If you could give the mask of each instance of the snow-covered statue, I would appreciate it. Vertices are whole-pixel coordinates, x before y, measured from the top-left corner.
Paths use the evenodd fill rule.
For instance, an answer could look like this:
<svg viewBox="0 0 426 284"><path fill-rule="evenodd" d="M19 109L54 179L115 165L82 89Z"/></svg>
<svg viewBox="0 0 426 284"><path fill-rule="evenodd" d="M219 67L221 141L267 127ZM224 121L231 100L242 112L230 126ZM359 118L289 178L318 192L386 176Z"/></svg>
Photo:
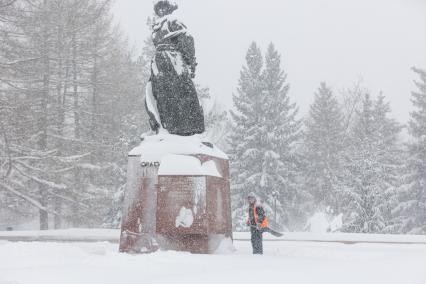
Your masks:
<svg viewBox="0 0 426 284"><path fill-rule="evenodd" d="M186 136L203 133L205 129L203 111L198 98L196 89L192 80L195 76L196 63L194 43L193 37L189 34L185 25L180 22L174 17L173 12L179 7L168 0L156 0L154 7L156 17L154 21L152 37L156 50L151 67L151 76L150 81L147 86L146 97L146 105L149 115L150 124L152 131L158 133L164 130L171 134Z"/></svg>
<svg viewBox="0 0 426 284"><path fill-rule="evenodd" d="M207 140L203 133L205 129L203 111L198 98L196 89L192 80L195 75L196 62L193 38L188 34L186 27L172 15L178 6L167 0L155 1L155 12L157 16L153 25L153 42L155 46L155 55L151 64L151 76L146 92L146 106L152 131L142 135L142 142L129 153L120 242L120 252L141 253L153 252L158 249L185 251L196 253L213 253L218 249L232 247L232 233L229 161L228 156Z"/></svg>

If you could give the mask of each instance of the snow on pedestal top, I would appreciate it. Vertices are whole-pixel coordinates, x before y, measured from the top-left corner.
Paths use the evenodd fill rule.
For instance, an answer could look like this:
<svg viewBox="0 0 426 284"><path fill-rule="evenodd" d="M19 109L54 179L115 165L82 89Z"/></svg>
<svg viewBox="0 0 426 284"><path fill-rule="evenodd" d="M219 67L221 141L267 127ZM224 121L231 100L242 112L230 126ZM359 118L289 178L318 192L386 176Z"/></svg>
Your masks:
<svg viewBox="0 0 426 284"><path fill-rule="evenodd" d="M208 142L199 135L189 136L182 136L167 134L158 134L160 135L149 136L144 139L139 146L133 149L129 154L129 156L141 156L141 162L160 162L164 157L172 154L179 155L205 155L217 158L228 160L228 156L218 148L213 145L213 148L212 148L202 143Z"/></svg>
<svg viewBox="0 0 426 284"><path fill-rule="evenodd" d="M168 155L163 157L159 170L158 174L162 176L207 176L222 177L217 168L215 162L211 160L203 163L197 158L193 156L181 155Z"/></svg>

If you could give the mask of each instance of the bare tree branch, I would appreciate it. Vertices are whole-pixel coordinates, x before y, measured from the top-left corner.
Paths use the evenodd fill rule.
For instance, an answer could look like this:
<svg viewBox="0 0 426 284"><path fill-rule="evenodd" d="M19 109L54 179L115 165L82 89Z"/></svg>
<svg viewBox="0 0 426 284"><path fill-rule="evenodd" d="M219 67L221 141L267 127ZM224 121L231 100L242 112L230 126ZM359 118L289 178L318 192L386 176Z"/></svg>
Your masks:
<svg viewBox="0 0 426 284"><path fill-rule="evenodd" d="M3 4L2 3L3 1L0 2L0 8L4 8L12 5L18 0L10 0L10 1Z"/></svg>
<svg viewBox="0 0 426 284"><path fill-rule="evenodd" d="M54 211L49 209L49 208L43 206L41 203L34 199L18 191L3 183L0 183L0 187L18 197L28 202L34 206L35 207L43 211L56 215L58 215L57 212Z"/></svg>

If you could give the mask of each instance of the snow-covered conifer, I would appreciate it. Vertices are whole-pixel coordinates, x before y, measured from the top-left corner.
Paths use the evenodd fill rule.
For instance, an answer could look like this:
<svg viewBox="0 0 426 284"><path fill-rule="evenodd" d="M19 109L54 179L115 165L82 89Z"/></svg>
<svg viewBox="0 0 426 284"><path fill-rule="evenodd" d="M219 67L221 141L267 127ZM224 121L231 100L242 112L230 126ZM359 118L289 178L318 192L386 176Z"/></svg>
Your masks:
<svg viewBox="0 0 426 284"><path fill-rule="evenodd" d="M234 96L234 104L237 111L232 113L234 125L230 140L232 163L232 182L234 214L234 219L237 227L241 227L245 222L245 200L248 193L253 191L257 193L271 213L276 209L271 207L275 202L273 192L278 192L277 209L280 223L288 223L295 216L299 205L297 187L298 157L295 152L296 143L300 136L300 122L296 119L297 111L295 104L291 103L288 93L289 87L286 81L286 74L282 71L280 56L271 43L269 47L265 59L265 68L260 50L254 42L248 52L246 58L247 66L243 67L239 84L238 95Z"/></svg>
<svg viewBox="0 0 426 284"><path fill-rule="evenodd" d="M401 126L389 117L390 109L389 104L385 103L384 97L380 96L374 102L368 94L364 97L362 110L357 115L357 119L351 132L348 150L346 154L344 184L346 219L345 230L350 232L377 233L384 232L391 221L389 211L395 189L398 185L398 175L401 171L401 166L398 159L399 151L397 141Z"/></svg>
<svg viewBox="0 0 426 284"><path fill-rule="evenodd" d="M394 214L399 222L399 233L426 234L426 71L421 69L413 68L413 70L420 78L414 82L418 90L412 92L412 102L415 108L411 115L411 119L409 123L409 130L413 140L408 146L407 173L405 180L406 183L402 186L399 192L399 204L394 210Z"/></svg>
<svg viewBox="0 0 426 284"><path fill-rule="evenodd" d="M341 113L340 106L332 91L325 83L322 82L315 96L315 100L310 109L309 116L305 122L306 129L304 138L305 156L307 164L305 173L307 190L311 193L316 208L311 208L314 210L321 210L329 206L339 213L341 209L342 195L339 189L342 162L341 158L344 145L344 129L343 114Z"/></svg>

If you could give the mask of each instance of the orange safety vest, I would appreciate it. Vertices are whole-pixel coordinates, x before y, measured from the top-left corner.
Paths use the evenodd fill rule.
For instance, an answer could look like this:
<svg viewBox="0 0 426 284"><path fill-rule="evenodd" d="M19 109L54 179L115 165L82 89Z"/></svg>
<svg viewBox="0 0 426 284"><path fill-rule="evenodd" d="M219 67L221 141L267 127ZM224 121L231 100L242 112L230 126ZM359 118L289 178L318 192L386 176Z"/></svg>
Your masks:
<svg viewBox="0 0 426 284"><path fill-rule="evenodd" d="M263 221L260 225L261 228L267 228L269 224L267 217L265 216L264 220ZM254 209L254 217L256 225L258 225L258 214L257 216L256 207L257 207L255 204ZM250 213L248 219L249 219L249 223L251 222L250 217Z"/></svg>

